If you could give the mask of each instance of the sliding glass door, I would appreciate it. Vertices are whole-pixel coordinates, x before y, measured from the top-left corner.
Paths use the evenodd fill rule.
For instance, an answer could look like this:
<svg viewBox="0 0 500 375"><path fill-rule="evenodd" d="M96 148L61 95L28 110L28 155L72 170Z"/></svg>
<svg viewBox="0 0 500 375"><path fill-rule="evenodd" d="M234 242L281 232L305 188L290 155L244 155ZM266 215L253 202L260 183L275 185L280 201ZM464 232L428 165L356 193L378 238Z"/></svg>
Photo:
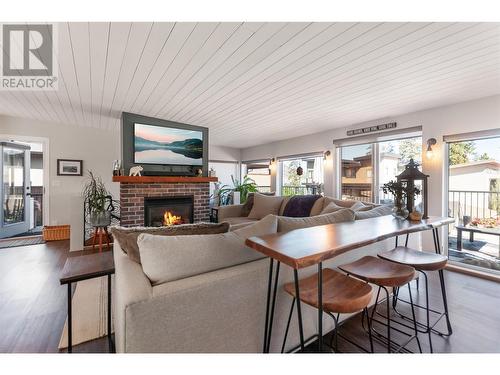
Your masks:
<svg viewBox="0 0 500 375"><path fill-rule="evenodd" d="M500 273L500 136L483 139L479 138L471 138L458 141L450 141L447 145L448 169L448 214L455 219L455 223L449 226L448 245L449 260L461 265L475 267Z"/></svg>
<svg viewBox="0 0 500 375"><path fill-rule="evenodd" d="M341 198L346 199L387 204L393 204L393 197L383 193L382 188L383 184L396 179L410 159L414 159L420 165L422 160L422 138L418 136L408 137L355 145L341 146L339 155L341 161L340 190ZM417 199L416 204L421 203Z"/></svg>
<svg viewBox="0 0 500 375"><path fill-rule="evenodd" d="M359 145L341 147L341 189L342 199L356 200L369 202L373 201L373 144L363 144Z"/></svg>
<svg viewBox="0 0 500 375"><path fill-rule="evenodd" d="M30 147L8 142L0 142L0 151L2 159L0 166L0 171L1 181L0 188L2 200L2 208L0 211L0 238L11 237L28 231L30 224L28 197L30 186Z"/></svg>

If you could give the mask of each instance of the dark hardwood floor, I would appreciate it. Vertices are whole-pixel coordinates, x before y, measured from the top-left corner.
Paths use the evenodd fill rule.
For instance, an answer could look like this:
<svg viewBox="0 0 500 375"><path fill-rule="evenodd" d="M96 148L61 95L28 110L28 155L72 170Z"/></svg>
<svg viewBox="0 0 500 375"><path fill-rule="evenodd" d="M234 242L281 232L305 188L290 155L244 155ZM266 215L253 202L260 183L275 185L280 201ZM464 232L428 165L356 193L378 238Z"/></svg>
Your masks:
<svg viewBox="0 0 500 375"><path fill-rule="evenodd" d="M69 252L68 240L44 244L4 249L0 249L0 352L26 352L30 353L58 352L58 345L66 317L66 287L59 285L59 275L67 256L79 256L80 252ZM450 338L446 339L433 335L434 352L500 352L500 284L493 281L489 281L453 272L445 272L451 318L454 332ZM358 318L354 317L342 326L341 332L365 345L369 343ZM107 342L105 338L74 346L74 352L95 353L104 353L108 351ZM431 303L435 306L442 306L437 275L430 275ZM339 339L339 349L343 352L358 352L357 348ZM424 352L428 352L428 343L426 335L420 335ZM375 347L377 352L384 352L386 348L376 343ZM413 342L408 349L413 351L417 348ZM423 303L423 295L419 294L419 303ZM439 324L439 329L444 329L444 321ZM406 296L406 291L401 295Z"/></svg>

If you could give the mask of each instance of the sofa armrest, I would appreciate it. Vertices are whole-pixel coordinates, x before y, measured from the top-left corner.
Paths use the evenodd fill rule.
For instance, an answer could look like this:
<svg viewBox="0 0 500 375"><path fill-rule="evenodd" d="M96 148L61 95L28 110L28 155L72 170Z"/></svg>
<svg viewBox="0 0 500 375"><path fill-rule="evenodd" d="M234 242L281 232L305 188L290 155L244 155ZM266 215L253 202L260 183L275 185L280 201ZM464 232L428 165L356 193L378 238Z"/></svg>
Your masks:
<svg viewBox="0 0 500 375"><path fill-rule="evenodd" d="M243 204L238 204L240 205L230 205L222 206L218 207L218 222L224 222L226 218L237 217L241 217L243 216L242 212Z"/></svg>
<svg viewBox="0 0 500 375"><path fill-rule="evenodd" d="M126 312L128 307L136 303L147 300L152 298L153 293L153 289L149 280L144 273L141 265L131 260L122 250L117 241L115 241L114 246L115 275L114 296L114 323L116 347L116 352L124 352L125 348L125 334Z"/></svg>

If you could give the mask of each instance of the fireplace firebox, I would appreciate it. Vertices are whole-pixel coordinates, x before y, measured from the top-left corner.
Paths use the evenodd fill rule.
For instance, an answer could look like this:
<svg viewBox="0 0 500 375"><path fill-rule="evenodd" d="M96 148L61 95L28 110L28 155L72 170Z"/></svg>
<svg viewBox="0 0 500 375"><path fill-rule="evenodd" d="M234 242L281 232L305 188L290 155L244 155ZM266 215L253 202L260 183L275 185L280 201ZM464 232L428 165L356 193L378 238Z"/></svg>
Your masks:
<svg viewBox="0 0 500 375"><path fill-rule="evenodd" d="M194 196L171 196L167 197L144 197L144 226L155 227L193 223L194 205Z"/></svg>

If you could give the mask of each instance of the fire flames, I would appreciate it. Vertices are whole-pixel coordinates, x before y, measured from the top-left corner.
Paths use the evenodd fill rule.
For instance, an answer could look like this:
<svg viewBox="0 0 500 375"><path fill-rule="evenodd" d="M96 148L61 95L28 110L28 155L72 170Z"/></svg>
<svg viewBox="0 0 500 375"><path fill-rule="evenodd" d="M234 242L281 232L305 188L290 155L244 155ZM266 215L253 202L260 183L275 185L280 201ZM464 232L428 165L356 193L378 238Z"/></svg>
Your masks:
<svg viewBox="0 0 500 375"><path fill-rule="evenodd" d="M182 224L182 217L180 216L173 215L170 211L166 211L164 214L163 219L163 225L165 226Z"/></svg>

